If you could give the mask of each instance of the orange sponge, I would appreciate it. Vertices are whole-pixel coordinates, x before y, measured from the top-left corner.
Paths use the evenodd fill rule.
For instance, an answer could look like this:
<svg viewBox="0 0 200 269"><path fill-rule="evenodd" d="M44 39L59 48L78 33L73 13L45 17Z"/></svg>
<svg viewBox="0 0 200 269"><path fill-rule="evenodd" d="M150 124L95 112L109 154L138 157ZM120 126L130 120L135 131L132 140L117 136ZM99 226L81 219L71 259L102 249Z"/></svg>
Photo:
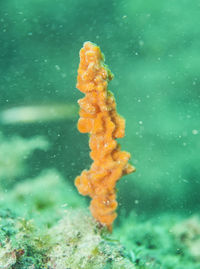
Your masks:
<svg viewBox="0 0 200 269"><path fill-rule="evenodd" d="M85 42L83 47L80 51L80 63L78 71L77 88L86 95L85 97L79 100L80 110L80 118L78 122L78 130L83 133L90 133L89 145L91 150L90 155L93 161L89 171L85 170L75 180L75 184L79 192L83 195L89 195L92 199L90 207L92 214L97 221L106 226L111 231L113 222L117 215L115 211L117 207L115 186L117 181L124 175L135 171L135 168L128 163L130 156L129 152L121 151L116 139L124 136L125 128L125 120L117 114L115 100L113 94L107 90L108 83L113 77L112 73L104 64L104 58L98 46L90 42Z"/></svg>

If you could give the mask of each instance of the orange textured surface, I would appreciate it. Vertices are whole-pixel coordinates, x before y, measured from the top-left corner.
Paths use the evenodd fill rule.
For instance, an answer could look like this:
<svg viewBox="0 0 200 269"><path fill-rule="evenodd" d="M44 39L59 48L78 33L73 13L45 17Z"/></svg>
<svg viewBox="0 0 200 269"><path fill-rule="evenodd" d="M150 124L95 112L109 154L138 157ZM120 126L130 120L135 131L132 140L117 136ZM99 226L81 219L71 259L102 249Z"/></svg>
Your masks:
<svg viewBox="0 0 200 269"><path fill-rule="evenodd" d="M78 71L77 88L86 95L85 97L79 100L80 110L79 114L80 118L78 122L78 130L83 133L90 133L89 145L91 150L90 155L93 161L90 170L84 170L81 175L75 179L75 184L79 192L83 195L88 195L92 198L90 207L92 214L97 221L106 226L110 230L112 230L112 224L117 215L115 211L117 207L115 186L117 181L124 175L135 171L135 168L128 163L130 156L129 152L121 151L116 139L124 136L125 128L125 122L123 118L117 114L115 100L113 94L106 89L109 81L113 76L108 68L104 64L104 58L98 46L90 42L85 42L83 47L80 51L80 63Z"/></svg>

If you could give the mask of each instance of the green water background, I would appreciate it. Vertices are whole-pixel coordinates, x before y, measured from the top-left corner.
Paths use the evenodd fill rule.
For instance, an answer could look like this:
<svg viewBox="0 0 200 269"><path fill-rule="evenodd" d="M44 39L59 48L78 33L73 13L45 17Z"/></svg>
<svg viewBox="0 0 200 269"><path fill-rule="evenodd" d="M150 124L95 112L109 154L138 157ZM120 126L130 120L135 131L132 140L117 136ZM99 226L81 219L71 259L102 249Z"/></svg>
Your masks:
<svg viewBox="0 0 200 269"><path fill-rule="evenodd" d="M120 210L154 213L170 211L174 212L181 211L188 215L198 211L200 206L199 154L200 150L200 129L199 125L200 113L200 82L199 78L200 62L199 50L200 44L200 4L198 0L162 1L119 1L35 0L9 0L0 2L0 44L1 48L0 59L0 106L2 110L18 106L66 104L75 104L82 95L75 87L79 57L79 51L85 41L89 40L99 45L105 55L107 64L115 76L109 87L116 97L118 112L126 118L126 137L120 141L122 148L132 153L132 162L137 167L137 172L123 178L118 184L118 197ZM73 185L73 180L84 168L88 168L90 164L88 144L88 136L80 134L75 127L79 115L73 113L71 119L45 122L38 121L33 124L1 124L1 130L7 138L17 134L27 138L37 135L47 136L52 147L46 152L36 152L30 162L30 169L20 178L34 177L47 167L56 167Z"/></svg>

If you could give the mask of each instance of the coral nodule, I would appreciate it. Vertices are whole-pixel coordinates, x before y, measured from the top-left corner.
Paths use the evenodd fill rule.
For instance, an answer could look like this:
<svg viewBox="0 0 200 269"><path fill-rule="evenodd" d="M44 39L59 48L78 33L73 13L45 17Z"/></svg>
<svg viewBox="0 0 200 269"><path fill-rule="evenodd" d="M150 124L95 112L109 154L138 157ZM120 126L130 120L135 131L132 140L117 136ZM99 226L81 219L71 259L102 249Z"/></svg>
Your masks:
<svg viewBox="0 0 200 269"><path fill-rule="evenodd" d="M78 126L78 130L82 133L90 133L89 145L91 150L90 155L93 161L90 170L84 170L81 175L75 179L75 184L79 192L83 195L89 195L92 199L90 209L95 219L103 225L107 226L108 230L112 231L112 224L117 215L115 211L117 207L115 186L117 181L124 175L135 171L134 167L128 163L130 156L129 152L121 151L116 139L124 136L125 128L125 120L117 114L115 100L113 95L107 88L108 83L113 77L111 72L104 63L104 57L98 46L90 42L85 42L83 47L80 51L80 62L78 71L77 88L86 95L83 99L78 100L80 107Z"/></svg>

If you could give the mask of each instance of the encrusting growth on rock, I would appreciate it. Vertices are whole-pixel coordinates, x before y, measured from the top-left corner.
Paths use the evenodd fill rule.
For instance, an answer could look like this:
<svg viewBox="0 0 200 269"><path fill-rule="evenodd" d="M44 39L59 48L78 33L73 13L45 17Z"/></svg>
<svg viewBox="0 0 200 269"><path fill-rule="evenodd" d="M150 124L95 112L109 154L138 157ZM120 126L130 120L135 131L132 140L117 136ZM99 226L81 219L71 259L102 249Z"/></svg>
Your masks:
<svg viewBox="0 0 200 269"><path fill-rule="evenodd" d="M125 129L125 120L117 114L115 100L113 94L107 90L108 83L113 77L112 73L104 64L104 58L98 46L90 42L85 42L83 47L80 51L80 63L78 71L78 75L77 88L86 95L85 97L79 100L80 110L79 114L80 118L78 122L78 130L82 133L90 133L89 145L91 150L90 155L93 161L90 170L84 170L81 175L75 179L75 184L79 192L83 195L89 195L92 199L90 207L92 214L96 220L102 224L107 226L108 230L112 231L112 224L117 215L115 211L117 207L115 186L117 181L124 175L135 171L135 168L128 163L130 156L129 152L121 151L116 139L124 137Z"/></svg>

